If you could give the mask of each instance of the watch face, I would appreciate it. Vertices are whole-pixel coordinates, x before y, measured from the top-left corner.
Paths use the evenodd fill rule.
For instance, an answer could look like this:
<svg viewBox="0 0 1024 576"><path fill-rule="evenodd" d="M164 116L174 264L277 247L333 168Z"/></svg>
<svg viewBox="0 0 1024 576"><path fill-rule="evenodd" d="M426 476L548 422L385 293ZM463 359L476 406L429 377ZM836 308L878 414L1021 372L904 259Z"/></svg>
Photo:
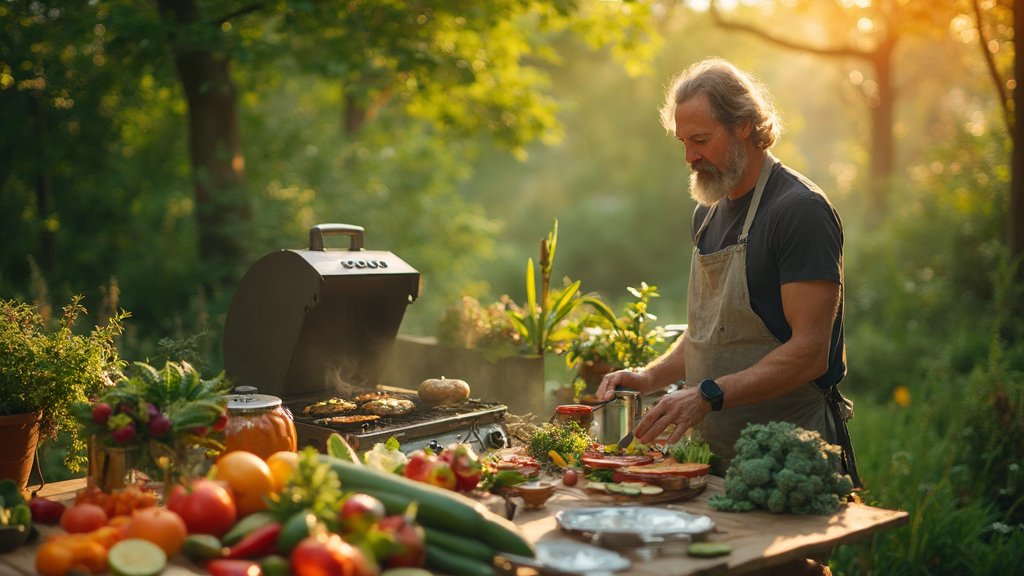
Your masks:
<svg viewBox="0 0 1024 576"><path fill-rule="evenodd" d="M699 389L702 397L710 403L713 411L719 411L722 407L724 399L724 392L718 384L714 380L708 379L701 382Z"/></svg>

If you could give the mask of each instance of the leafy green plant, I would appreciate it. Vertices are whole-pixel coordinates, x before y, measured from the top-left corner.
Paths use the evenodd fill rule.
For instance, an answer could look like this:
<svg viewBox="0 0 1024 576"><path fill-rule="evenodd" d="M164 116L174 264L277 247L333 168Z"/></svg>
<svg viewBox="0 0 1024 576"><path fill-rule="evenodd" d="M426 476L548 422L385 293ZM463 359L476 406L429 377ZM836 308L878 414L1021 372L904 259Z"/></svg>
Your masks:
<svg viewBox="0 0 1024 576"><path fill-rule="evenodd" d="M86 461L84 438L78 434L78 425L72 411L74 405L98 394L120 375L123 365L114 341L123 333L122 321L130 315L124 311L110 317L104 325L94 327L88 335L74 334L73 328L80 316L88 313L81 303L82 296L74 296L65 308L55 328L51 328L36 306L12 300L0 300L0 416L41 411L40 439L52 440L60 433L67 433L71 441L71 448L65 455L65 465L72 471L81 470Z"/></svg>
<svg viewBox="0 0 1024 576"><path fill-rule="evenodd" d="M140 447L133 465L151 477L175 482L201 471L190 469L197 465L195 455L197 451L218 452L223 449L223 428L226 421L226 395L230 386L222 373L211 379L204 379L196 369L186 362L167 362L161 371L144 362L135 362L126 370L127 374L112 387L107 388L93 401L75 403L74 413L84 434L93 438L100 446L119 447Z"/></svg>
<svg viewBox="0 0 1024 576"><path fill-rule="evenodd" d="M438 325L437 338L440 343L451 347L478 350L491 360L518 355L522 347L522 340L519 332L513 324L507 311L520 309L508 296L504 296L498 301L485 306L478 299L471 296L464 296L447 307Z"/></svg>
<svg viewBox="0 0 1024 576"><path fill-rule="evenodd" d="M595 294L579 294L581 281L568 282L563 288L551 291L550 280L557 246L558 224L556 219L552 230L540 244L540 293L538 297L534 262L532 258L528 259L526 271L526 305L523 310L509 309L508 315L528 350L539 355L554 350L575 336L566 319L580 305L587 305L611 322L615 321L614 312Z"/></svg>
<svg viewBox="0 0 1024 576"><path fill-rule="evenodd" d="M658 357L666 347L666 331L663 326L653 325L658 318L648 311L651 299L660 297L655 286L642 282L639 288L631 287L626 288L634 299L625 305L622 316L609 318L604 315L597 316L591 315L576 321L574 326L575 336L566 350L565 361L570 368L602 364L611 369L642 367Z"/></svg>

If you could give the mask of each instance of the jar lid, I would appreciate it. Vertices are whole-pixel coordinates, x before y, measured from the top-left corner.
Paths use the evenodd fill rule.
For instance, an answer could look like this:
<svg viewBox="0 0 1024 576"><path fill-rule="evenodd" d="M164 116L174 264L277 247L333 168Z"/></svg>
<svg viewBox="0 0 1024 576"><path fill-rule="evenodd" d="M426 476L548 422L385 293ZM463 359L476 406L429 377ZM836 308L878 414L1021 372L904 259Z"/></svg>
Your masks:
<svg viewBox="0 0 1024 576"><path fill-rule="evenodd" d="M563 414L572 414L589 413L593 411L593 407L588 405L580 404L570 404L568 405L560 405L556 407L556 413Z"/></svg>
<svg viewBox="0 0 1024 576"><path fill-rule="evenodd" d="M232 411L261 410L274 408L282 404L282 400L278 397L270 395L256 393L258 388L250 386L239 386L234 389L235 393L227 396L227 410Z"/></svg>

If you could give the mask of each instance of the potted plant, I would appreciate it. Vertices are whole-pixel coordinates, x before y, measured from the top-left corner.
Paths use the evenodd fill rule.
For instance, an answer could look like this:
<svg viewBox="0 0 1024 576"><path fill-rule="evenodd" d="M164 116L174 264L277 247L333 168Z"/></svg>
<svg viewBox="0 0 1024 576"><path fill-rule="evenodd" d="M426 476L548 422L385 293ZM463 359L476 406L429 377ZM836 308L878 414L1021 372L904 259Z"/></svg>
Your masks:
<svg viewBox="0 0 1024 576"><path fill-rule="evenodd" d="M124 474L139 470L150 479L164 482L165 487L202 473L209 456L223 451L224 428L227 421L226 407L229 385L223 373L207 380L191 365L183 361L178 363L168 361L161 371L146 363L136 362L127 367L118 382L90 401L75 403L74 412L83 433L92 439L90 477L106 489L119 488L125 481ZM115 471L121 476L111 476L110 471Z"/></svg>
<svg viewBox="0 0 1024 576"><path fill-rule="evenodd" d="M528 259L526 273L526 305L521 309L509 309L508 314L521 339L531 352L541 355L548 351L561 352L564 344L573 338L574 334L568 325L567 317L582 305L586 305L610 322L615 322L614 312L595 294L579 294L581 281L570 282L566 279L566 285L560 289L550 289L550 278L557 246L558 223L555 219L552 231L541 242L540 248L541 288L538 296L533 259Z"/></svg>
<svg viewBox="0 0 1024 576"><path fill-rule="evenodd" d="M651 299L659 297L657 287L642 282L639 288L627 287L633 299L625 305L622 316L609 319L607 315L590 315L574 321L573 327L576 336L569 345L564 356L567 366L578 369L578 376L588 390L595 389L604 375L611 371L628 368L638 368L644 366L662 354L667 346L667 339L670 335L662 326L653 324L658 318L648 311Z"/></svg>
<svg viewBox="0 0 1024 576"><path fill-rule="evenodd" d="M98 394L118 375L123 365L114 341L123 331L122 321L130 315L123 311L109 318L104 325L94 327L88 335L75 334L72 329L79 317L87 313L79 296L73 296L55 327L50 327L36 306L12 300L0 300L0 426L10 425L0 429L0 477L14 479L23 491L26 487L37 443L54 438L60 433L66 433L72 443L64 461L70 471L80 471L85 461L85 438L79 435L77 423L72 414L72 406Z"/></svg>

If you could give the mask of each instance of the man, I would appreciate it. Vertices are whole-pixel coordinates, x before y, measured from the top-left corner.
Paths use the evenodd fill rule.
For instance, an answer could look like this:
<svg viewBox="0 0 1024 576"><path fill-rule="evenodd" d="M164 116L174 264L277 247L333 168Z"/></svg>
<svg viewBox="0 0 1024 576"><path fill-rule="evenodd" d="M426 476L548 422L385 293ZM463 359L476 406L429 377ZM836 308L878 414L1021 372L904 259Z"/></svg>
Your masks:
<svg viewBox="0 0 1024 576"><path fill-rule="evenodd" d="M845 423L853 408L835 389L846 373L843 327L843 233L840 218L817 185L779 162L768 152L780 133L779 122L765 89L725 60L709 58L690 67L673 81L660 112L662 123L684 145L686 161L691 168L690 195L699 203L692 220L693 253L688 291L688 328L672 349L641 370L613 372L604 378L596 393L598 400L611 398L616 385L648 393L685 379L685 387L662 397L635 426L635 439L650 444L672 424L667 442L676 442L693 427L700 431L716 456L712 472L723 476L734 455L734 442L747 424L783 420L821 433L825 440L843 447L843 469L860 486Z"/></svg>

